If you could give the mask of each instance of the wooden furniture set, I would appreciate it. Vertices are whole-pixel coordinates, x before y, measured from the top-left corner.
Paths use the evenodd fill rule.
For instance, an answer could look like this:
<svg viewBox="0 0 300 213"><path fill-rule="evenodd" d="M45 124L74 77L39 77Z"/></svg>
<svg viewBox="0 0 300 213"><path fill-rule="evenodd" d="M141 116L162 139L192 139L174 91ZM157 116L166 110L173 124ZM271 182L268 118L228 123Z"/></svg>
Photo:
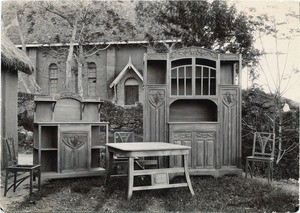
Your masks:
<svg viewBox="0 0 300 213"><path fill-rule="evenodd" d="M100 111L102 103L99 99L85 99L73 93L63 93L52 96L35 96L34 127L34 162L37 166L32 168L42 172L45 178L70 177L75 177L95 175L102 175L105 170L104 159L108 156L107 168L108 173L107 180L109 180L111 172L114 155L121 155L128 158L128 198L130 198L133 191L140 190L188 186L192 195L194 193L189 176L189 172L196 175L210 175L217 177L227 174L234 174L241 175L242 171L239 167L241 158L241 68L242 64L241 55L233 54L222 54L202 48L192 47L176 50L170 53L149 53L144 56L144 139L144 143L128 142L130 135L119 134L122 143L108 143L108 122L100 122ZM159 169L150 169L134 170L135 159L150 156L171 156L167 158L159 158ZM134 186L134 176L151 175L151 186ZM256 157L257 152L253 150L253 156L247 158L247 176L249 162L263 160L269 163L271 172L274 152L268 158ZM172 173L185 173L186 183L170 184L169 180ZM105 145L108 147L105 155ZM269 179L273 176L269 173ZM263 146L267 141L263 141Z"/></svg>

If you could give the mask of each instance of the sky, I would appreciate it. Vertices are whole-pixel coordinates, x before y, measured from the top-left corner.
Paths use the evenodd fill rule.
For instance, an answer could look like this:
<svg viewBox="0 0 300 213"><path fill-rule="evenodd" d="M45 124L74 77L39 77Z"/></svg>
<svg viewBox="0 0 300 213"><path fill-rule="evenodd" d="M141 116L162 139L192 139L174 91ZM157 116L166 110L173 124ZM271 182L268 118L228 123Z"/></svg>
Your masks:
<svg viewBox="0 0 300 213"><path fill-rule="evenodd" d="M290 40L286 39L277 41L278 51L283 54L279 55L277 60L276 54L269 54L261 59L260 63L264 73L260 71L260 77L253 82L263 87L266 92L269 92L269 87L274 91L276 79L278 75L278 71L277 67L279 67L280 77L283 73L286 79L281 83L281 91L286 90L283 95L284 97L289 98L300 103L300 73L294 74L291 75L291 71L297 69L300 71L300 32L298 36L292 35ZM235 0L234 2L238 10L243 11L249 11L248 8L251 7L256 9L256 14L262 14L264 13L271 17L274 17L277 23L285 23L278 26L278 31L288 34L290 28L296 28L300 29L300 1L285 1L271 0L257 1ZM272 36L262 37L262 40L256 38L255 47L259 49L264 49L269 52L276 52L276 41ZM243 69L243 88L249 87L252 83L247 76L247 69ZM285 15L294 12L299 18L289 18Z"/></svg>

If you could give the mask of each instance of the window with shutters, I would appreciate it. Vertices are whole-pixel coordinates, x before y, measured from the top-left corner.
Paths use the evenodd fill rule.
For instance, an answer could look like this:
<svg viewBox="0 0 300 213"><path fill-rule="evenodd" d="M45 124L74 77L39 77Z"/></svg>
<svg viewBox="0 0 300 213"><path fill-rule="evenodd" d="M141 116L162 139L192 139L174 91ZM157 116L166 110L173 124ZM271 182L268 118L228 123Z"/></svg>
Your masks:
<svg viewBox="0 0 300 213"><path fill-rule="evenodd" d="M58 67L55 63L51 63L53 64L50 64L49 69L49 82L50 90L50 94L55 94L59 91L57 90L58 82Z"/></svg>
<svg viewBox="0 0 300 213"><path fill-rule="evenodd" d="M94 62L90 62L89 64L88 62L88 96L96 96L96 86L97 78L96 80L97 73L96 64Z"/></svg>

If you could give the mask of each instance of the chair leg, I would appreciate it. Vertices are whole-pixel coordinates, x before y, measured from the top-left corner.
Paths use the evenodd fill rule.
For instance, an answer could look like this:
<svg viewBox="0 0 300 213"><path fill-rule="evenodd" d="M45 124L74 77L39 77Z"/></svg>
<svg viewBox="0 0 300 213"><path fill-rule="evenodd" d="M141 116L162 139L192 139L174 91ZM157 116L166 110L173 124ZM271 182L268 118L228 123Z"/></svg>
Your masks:
<svg viewBox="0 0 300 213"><path fill-rule="evenodd" d="M251 168L250 172L251 178L253 178L254 168L254 161L252 161L251 164Z"/></svg>
<svg viewBox="0 0 300 213"><path fill-rule="evenodd" d="M248 170L249 162L246 158L246 164L245 175L245 179L247 179Z"/></svg>
<svg viewBox="0 0 300 213"><path fill-rule="evenodd" d="M271 173L271 183L273 180L273 162L270 163L271 167L270 171Z"/></svg>
<svg viewBox="0 0 300 213"><path fill-rule="evenodd" d="M9 172L10 171L6 170L5 184L4 196L6 196L7 191L8 179Z"/></svg>
<svg viewBox="0 0 300 213"><path fill-rule="evenodd" d="M41 178L41 172L39 167L38 172L38 190L40 190Z"/></svg>
<svg viewBox="0 0 300 213"><path fill-rule="evenodd" d="M14 187L13 192L15 192L17 187L16 183L17 181L17 171L14 171L14 184L13 182Z"/></svg>
<svg viewBox="0 0 300 213"><path fill-rule="evenodd" d="M33 176L33 172L31 169L30 174L30 195L32 195L32 188Z"/></svg>

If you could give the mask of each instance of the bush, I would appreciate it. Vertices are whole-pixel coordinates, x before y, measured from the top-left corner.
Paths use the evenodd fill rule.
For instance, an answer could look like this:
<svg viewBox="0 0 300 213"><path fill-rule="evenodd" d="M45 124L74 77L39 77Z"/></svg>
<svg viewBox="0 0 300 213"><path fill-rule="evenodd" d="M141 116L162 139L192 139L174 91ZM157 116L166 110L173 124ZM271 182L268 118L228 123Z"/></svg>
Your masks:
<svg viewBox="0 0 300 213"><path fill-rule="evenodd" d="M256 131L260 131L273 132L273 124L270 118L274 118L276 111L274 105L274 98L270 95L256 88L243 91L242 96L242 163L245 168L246 156L252 155L253 133ZM299 114L299 109L297 105L290 100L284 99L283 101L289 104L291 110L282 114L283 118L282 135L282 145L285 150L293 144L294 148L284 155L278 164L274 163L274 178L279 179L290 179L288 178L299 179ZM265 172L265 165L262 164L257 167L259 173ZM276 143L275 152L275 157L277 156L278 150L278 143ZM276 127L275 135L278 137L278 123Z"/></svg>

